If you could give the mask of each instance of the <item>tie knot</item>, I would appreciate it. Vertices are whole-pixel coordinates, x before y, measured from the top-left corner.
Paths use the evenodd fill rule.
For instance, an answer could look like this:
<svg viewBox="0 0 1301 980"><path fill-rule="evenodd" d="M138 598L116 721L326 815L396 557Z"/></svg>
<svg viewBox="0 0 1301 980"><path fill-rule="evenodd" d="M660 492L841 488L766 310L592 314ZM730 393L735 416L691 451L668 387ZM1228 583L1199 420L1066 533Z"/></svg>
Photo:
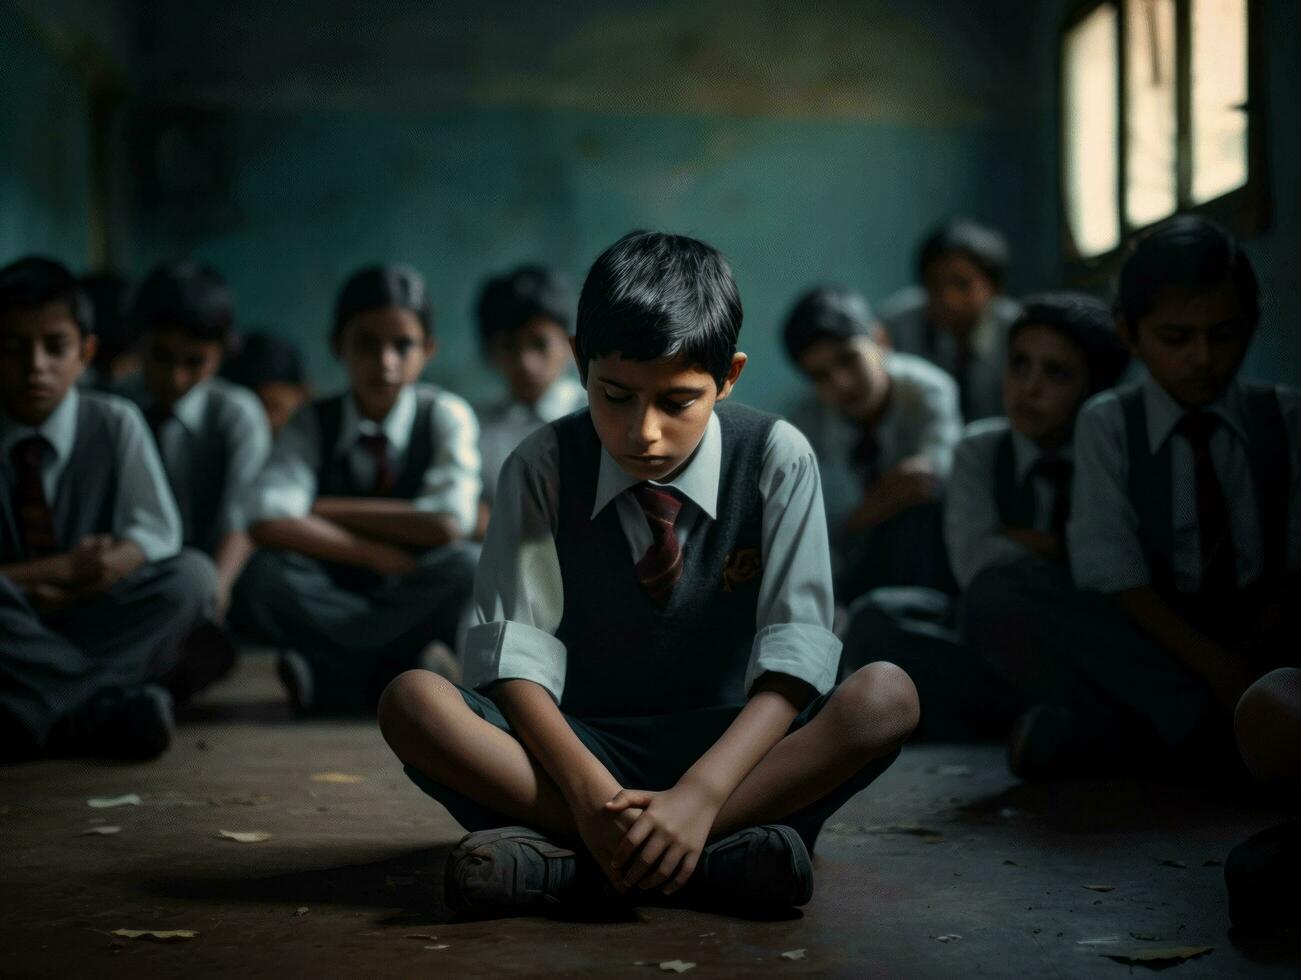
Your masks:
<svg viewBox="0 0 1301 980"><path fill-rule="evenodd" d="M42 436L34 434L19 441L10 449L11 457L16 467L39 467L43 464L46 450L50 443Z"/></svg>
<svg viewBox="0 0 1301 980"><path fill-rule="evenodd" d="M1179 420L1175 429L1197 448L1207 447L1213 434L1221 425L1221 419L1213 413L1204 411L1187 413Z"/></svg>
<svg viewBox="0 0 1301 980"><path fill-rule="evenodd" d="M634 488L633 492L644 513L651 519L671 527L673 526L682 506L682 502L672 491L651 487L645 483Z"/></svg>

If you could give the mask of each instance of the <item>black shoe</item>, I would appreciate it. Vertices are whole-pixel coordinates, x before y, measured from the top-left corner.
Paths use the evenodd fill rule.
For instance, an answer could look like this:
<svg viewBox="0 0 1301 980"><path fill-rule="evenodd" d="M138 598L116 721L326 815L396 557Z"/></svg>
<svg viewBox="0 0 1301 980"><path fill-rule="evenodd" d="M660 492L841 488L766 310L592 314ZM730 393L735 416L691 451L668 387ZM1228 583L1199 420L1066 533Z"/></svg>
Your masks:
<svg viewBox="0 0 1301 980"><path fill-rule="evenodd" d="M201 692L227 676L233 668L238 658L237 650L229 634L215 623L208 621L195 628L182 642L178 661L159 682L172 696L175 705L183 705Z"/></svg>
<svg viewBox="0 0 1301 980"><path fill-rule="evenodd" d="M162 687L150 684L136 688L104 692L61 720L51 733L46 749L53 755L148 760L158 757L169 747L174 728L171 696Z"/></svg>
<svg viewBox="0 0 1301 980"><path fill-rule="evenodd" d="M1146 741L1119 724L1092 718L1067 707L1055 705L1037 705L1024 713L1013 728L1008 747L1008 764L1013 774L1024 780L1042 780L1114 774L1131 768L1126 759L1135 764L1140 748L1147 750Z"/></svg>
<svg viewBox="0 0 1301 980"><path fill-rule="evenodd" d="M541 834L526 827L506 827L467 834L454 848L448 858L445 873L445 900L451 910L458 913L484 916L519 915L544 912L564 903L599 899L602 889L596 879L600 875L591 861L583 862L576 851L557 845ZM583 865L591 865L587 874Z"/></svg>
<svg viewBox="0 0 1301 980"><path fill-rule="evenodd" d="M277 660L277 673L285 688L292 707L296 714L303 715L312 712L315 700L315 686L312 668L303 655L295 650L281 650Z"/></svg>
<svg viewBox="0 0 1301 980"><path fill-rule="evenodd" d="M741 830L706 847L691 879L670 901L695 907L757 911L783 909L805 905L811 900L813 892L813 873L811 859L804 843L796 831L785 825L762 825Z"/></svg>

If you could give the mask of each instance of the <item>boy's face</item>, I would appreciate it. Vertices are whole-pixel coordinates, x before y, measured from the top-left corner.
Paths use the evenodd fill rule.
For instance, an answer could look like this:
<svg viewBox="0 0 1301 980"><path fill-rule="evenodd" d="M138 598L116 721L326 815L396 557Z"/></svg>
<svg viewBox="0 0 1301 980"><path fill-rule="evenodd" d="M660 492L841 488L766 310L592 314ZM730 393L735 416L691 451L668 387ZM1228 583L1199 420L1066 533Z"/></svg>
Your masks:
<svg viewBox="0 0 1301 980"><path fill-rule="evenodd" d="M259 385L256 392L264 408L273 434L278 433L307 398L307 387L292 382L274 381Z"/></svg>
<svg viewBox="0 0 1301 980"><path fill-rule="evenodd" d="M498 333L490 343L490 357L495 367L506 379L513 399L527 404L535 404L557 380L571 360L571 353L566 330L557 322L540 316L532 319L517 329Z"/></svg>
<svg viewBox="0 0 1301 980"><path fill-rule="evenodd" d="M736 353L721 390L710 373L680 356L669 360L646 362L627 360L617 353L589 360L587 384L591 417L602 445L626 474L639 480L667 481L685 465L701 441L716 401L728 397L745 364L747 355Z"/></svg>
<svg viewBox="0 0 1301 980"><path fill-rule="evenodd" d="M0 315L0 401L6 413L21 424L31 426L41 425L58 406L93 358L97 343L93 335L83 336L65 304L55 302L29 310L12 310Z"/></svg>
<svg viewBox="0 0 1301 980"><path fill-rule="evenodd" d="M1153 309L1136 324L1121 323L1122 333L1136 357L1142 361L1154 380L1179 403L1188 408L1202 408L1214 401L1227 387L1239 370L1254 331L1253 325L1243 317L1236 292L1231 281L1225 281L1214 288L1194 293L1182 288L1170 288L1159 294Z"/></svg>
<svg viewBox="0 0 1301 980"><path fill-rule="evenodd" d="M177 330L161 328L151 331L147 344L143 379L150 396L161 406L170 408L200 383L212 377L219 369L224 351L221 342L196 340Z"/></svg>
<svg viewBox="0 0 1301 980"><path fill-rule="evenodd" d="M940 255L929 263L923 273L923 285L927 294L929 320L938 328L959 335L966 335L976 326L985 308L997 293L995 285L984 272L969 258L959 253Z"/></svg>
<svg viewBox="0 0 1301 980"><path fill-rule="evenodd" d="M1059 445L1069 439L1076 414L1088 394L1088 369L1083 355L1077 346L1056 330L1048 327L1030 325L1019 330L1011 343L1003 386L1004 409L1014 429L1041 446L1047 447Z"/></svg>
<svg viewBox="0 0 1301 980"><path fill-rule="evenodd" d="M823 403L850 421L859 423L867 420L879 402L882 387L888 383L881 348L868 336L862 335L844 339L828 338L817 341L798 356L799 367L814 384L816 394Z"/></svg>
<svg viewBox="0 0 1301 980"><path fill-rule="evenodd" d="M367 418L378 421L387 416L404 387L415 382L436 351L436 344L425 332L418 317L410 311L395 307L359 313L346 323L338 340L338 354L345 363L358 407Z"/></svg>

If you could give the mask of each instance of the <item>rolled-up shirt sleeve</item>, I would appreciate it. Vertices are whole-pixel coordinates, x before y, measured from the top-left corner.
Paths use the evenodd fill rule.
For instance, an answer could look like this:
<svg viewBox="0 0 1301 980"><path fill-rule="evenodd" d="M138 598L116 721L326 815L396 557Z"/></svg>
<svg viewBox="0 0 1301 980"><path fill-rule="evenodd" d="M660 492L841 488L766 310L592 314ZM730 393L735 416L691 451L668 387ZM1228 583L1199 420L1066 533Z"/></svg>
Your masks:
<svg viewBox="0 0 1301 980"><path fill-rule="evenodd" d="M954 454L954 465L945 499L944 527L946 545L955 579L962 589L966 589L979 572L992 565L1025 557L1030 552L1004 534L996 496L994 460L998 439L990 433L979 432L966 437Z"/></svg>
<svg viewBox="0 0 1301 980"><path fill-rule="evenodd" d="M472 534L477 524L479 502L482 489L478 423L473 410L463 398L441 391L430 407L432 429L435 446L434 456L424 475L420 492L412 503L416 510L433 513L445 513L453 516L464 534Z"/></svg>
<svg viewBox="0 0 1301 980"><path fill-rule="evenodd" d="M555 635L562 617L564 600L560 565L555 539L558 492L558 446L553 429L545 427L526 439L504 463L498 480L497 495L476 575L474 621L466 636L465 681L470 688L481 691L502 680L523 679L539 684L559 703L564 691L567 661L566 647Z"/></svg>
<svg viewBox="0 0 1301 980"><path fill-rule="evenodd" d="M1120 402L1115 395L1107 392L1082 410L1077 423L1075 442L1075 473L1072 500L1072 515L1068 527L1068 550L1076 587L1110 594L1151 584L1151 574L1138 534L1138 518L1128 493L1128 450Z"/></svg>
<svg viewBox="0 0 1301 980"><path fill-rule="evenodd" d="M938 476L947 480L953 465L955 448L962 436L963 424L957 386L949 377L941 375L935 379L936 383L927 390L922 402L927 418L920 431L916 455L923 455L930 461Z"/></svg>
<svg viewBox="0 0 1301 980"><path fill-rule="evenodd" d="M255 484L268 459L271 448L271 433L265 413L255 397L236 389L224 421L225 443L228 448L223 495L218 514L218 539L232 533L245 531L248 524L246 509L250 490Z"/></svg>
<svg viewBox="0 0 1301 980"><path fill-rule="evenodd" d="M147 562L155 562L175 556L181 549L183 534L181 520L158 452L140 411L135 405L123 402L121 423L117 428L116 459L118 467L118 480L113 519L114 538L131 540L139 547Z"/></svg>
<svg viewBox="0 0 1301 980"><path fill-rule="evenodd" d="M770 432L760 479L763 508L762 530L763 570L756 613L756 632L745 680L747 692L764 673L773 672L796 677L823 695L835 685L842 645L832 631L834 604L827 527L816 457L807 439L790 424L779 420Z"/></svg>
<svg viewBox="0 0 1301 980"><path fill-rule="evenodd" d="M298 411L277 435L265 465L245 494L244 517L247 526L270 520L305 517L310 513L317 493L317 474L320 464L320 438L314 407L309 404Z"/></svg>

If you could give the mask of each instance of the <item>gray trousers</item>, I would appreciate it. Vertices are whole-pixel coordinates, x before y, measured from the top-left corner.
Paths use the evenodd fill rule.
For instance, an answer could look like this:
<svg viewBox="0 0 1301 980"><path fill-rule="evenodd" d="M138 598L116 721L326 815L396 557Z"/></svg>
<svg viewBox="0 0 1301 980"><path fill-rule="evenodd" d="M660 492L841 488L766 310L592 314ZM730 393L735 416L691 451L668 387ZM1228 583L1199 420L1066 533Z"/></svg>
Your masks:
<svg viewBox="0 0 1301 980"><path fill-rule="evenodd" d="M434 640L454 646L457 630L470 604L479 548L467 542L429 550L419 557L417 569L404 576L383 577L358 569L331 566L296 552L260 549L249 561L235 585L227 623L243 637L272 646L294 649L305 657L313 669L316 707L328 711L372 711L382 687L398 673L416 665L420 652Z"/></svg>
<svg viewBox="0 0 1301 980"><path fill-rule="evenodd" d="M204 554L188 549L171 559L145 565L100 595L53 614L38 615L15 584L0 576L0 713L20 737L30 738L30 749L41 749L56 721L105 690L135 686L160 677L175 661L179 643L212 610L217 580L212 562Z"/></svg>

